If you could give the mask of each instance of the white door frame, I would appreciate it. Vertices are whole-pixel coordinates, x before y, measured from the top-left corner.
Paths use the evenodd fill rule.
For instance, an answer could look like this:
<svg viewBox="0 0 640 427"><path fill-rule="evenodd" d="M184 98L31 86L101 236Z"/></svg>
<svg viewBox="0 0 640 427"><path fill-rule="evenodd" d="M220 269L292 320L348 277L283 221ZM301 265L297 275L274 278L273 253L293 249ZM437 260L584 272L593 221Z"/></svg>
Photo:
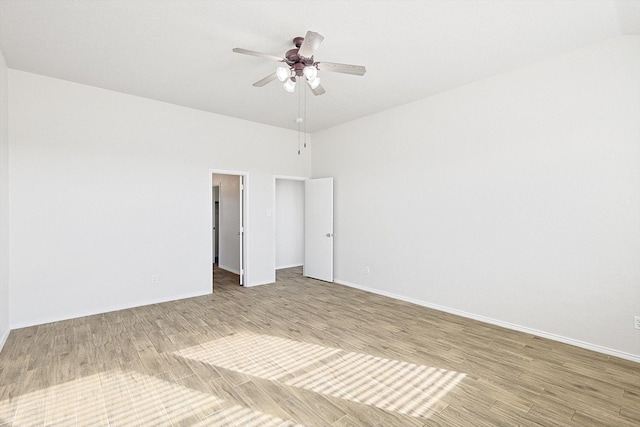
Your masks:
<svg viewBox="0 0 640 427"><path fill-rule="evenodd" d="M309 177L292 176L280 175L273 175L273 197L272 204L273 208L272 221L272 227L273 233L272 237L273 245L273 257L272 264L274 267L274 279L276 274L276 214L277 216L276 207L276 182L278 179L283 180L302 181L306 181Z"/></svg>
<svg viewBox="0 0 640 427"><path fill-rule="evenodd" d="M218 169L209 169L208 181L210 214L209 217L211 222L209 230L213 228L213 211L214 207L213 200L213 195L211 189L213 185L212 180L212 175L217 174L230 175L242 177L241 182L244 182L243 198L240 202L242 215L241 221L241 225L243 224L244 230L242 234L242 254L239 254L241 263L240 267L241 279L241 284L246 287L250 280L250 275L248 249L250 242L249 211L249 172L245 171L241 171ZM213 258L211 253L209 259ZM210 245L212 251L212 245Z"/></svg>
<svg viewBox="0 0 640 427"><path fill-rule="evenodd" d="M216 246L216 241L219 236L218 232L219 232L215 224L215 200L212 200L212 230L213 228L212 238L213 242L212 243L212 260L214 263L217 255ZM212 185L212 194L217 192L215 191L217 188L218 198L219 200L220 186L219 184L217 185Z"/></svg>

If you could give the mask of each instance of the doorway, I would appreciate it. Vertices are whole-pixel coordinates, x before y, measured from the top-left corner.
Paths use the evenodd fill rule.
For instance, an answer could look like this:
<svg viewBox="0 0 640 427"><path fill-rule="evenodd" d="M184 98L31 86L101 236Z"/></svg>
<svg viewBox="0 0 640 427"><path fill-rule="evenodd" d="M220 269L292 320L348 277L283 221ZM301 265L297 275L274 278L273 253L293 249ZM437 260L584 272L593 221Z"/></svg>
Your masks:
<svg viewBox="0 0 640 427"><path fill-rule="evenodd" d="M275 177L274 221L275 239L275 270L302 266L304 262L304 178Z"/></svg>
<svg viewBox="0 0 640 427"><path fill-rule="evenodd" d="M211 204L212 224L212 284L216 270L223 270L236 276L238 285L245 285L246 281L247 271L245 267L246 263L246 225L246 173L211 170L212 200Z"/></svg>
<svg viewBox="0 0 640 427"><path fill-rule="evenodd" d="M302 266L302 275L333 283L333 178L310 179L297 177L274 176L274 205L275 209L274 222L275 262L276 278L278 269L290 268Z"/></svg>

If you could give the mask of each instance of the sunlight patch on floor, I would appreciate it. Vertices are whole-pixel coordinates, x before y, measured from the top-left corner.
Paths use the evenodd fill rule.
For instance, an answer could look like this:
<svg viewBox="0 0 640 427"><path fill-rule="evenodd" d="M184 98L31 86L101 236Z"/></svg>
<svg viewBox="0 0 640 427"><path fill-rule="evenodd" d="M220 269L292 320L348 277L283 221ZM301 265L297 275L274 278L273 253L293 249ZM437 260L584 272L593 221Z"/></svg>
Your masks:
<svg viewBox="0 0 640 427"><path fill-rule="evenodd" d="M286 421L277 417L239 405L235 405L203 419L203 424L209 426L227 426L231 425L238 426L244 426L277 427L283 425ZM294 426L293 422L291 425Z"/></svg>
<svg viewBox="0 0 640 427"><path fill-rule="evenodd" d="M207 419L207 425L254 425L277 426L283 424L286 420L240 405L235 402L226 402L213 394L202 392L162 379L131 371L109 371L28 392L13 399L0 400L0 420L16 427L30 425L167 425L173 423L190 425L199 423L201 419Z"/></svg>
<svg viewBox="0 0 640 427"><path fill-rule="evenodd" d="M364 354L348 353L337 359L286 382L286 384L353 401L412 416L429 416L435 404L464 378L465 374L452 371L408 363L396 360L385 359Z"/></svg>
<svg viewBox="0 0 640 427"><path fill-rule="evenodd" d="M319 393L412 416L428 417L432 413L442 409L441 398L465 378L466 374L448 370L363 354L266 335L236 334L182 350L178 353L183 357L212 365Z"/></svg>
<svg viewBox="0 0 640 427"><path fill-rule="evenodd" d="M337 349L265 335L234 334L234 335L205 343L179 351L180 356L201 362L250 375L271 380L279 380L291 375L341 351Z"/></svg>

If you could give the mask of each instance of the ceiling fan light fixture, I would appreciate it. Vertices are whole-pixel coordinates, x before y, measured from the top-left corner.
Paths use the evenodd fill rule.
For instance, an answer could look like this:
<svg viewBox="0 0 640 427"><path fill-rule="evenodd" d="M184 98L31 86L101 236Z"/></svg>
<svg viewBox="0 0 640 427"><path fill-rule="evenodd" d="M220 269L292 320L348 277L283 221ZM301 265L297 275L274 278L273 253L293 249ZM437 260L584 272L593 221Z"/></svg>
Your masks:
<svg viewBox="0 0 640 427"><path fill-rule="evenodd" d="M317 78L317 69L313 66L305 66L303 70L304 75L308 81L312 81Z"/></svg>
<svg viewBox="0 0 640 427"><path fill-rule="evenodd" d="M288 79L283 85L284 89L288 92L293 93L295 90L296 82L291 79Z"/></svg>
<svg viewBox="0 0 640 427"><path fill-rule="evenodd" d="M278 66L276 69L276 75L278 79L282 82L284 82L289 78L291 74L289 68L282 66Z"/></svg>
<svg viewBox="0 0 640 427"><path fill-rule="evenodd" d="M320 79L319 77L315 77L313 80L309 81L308 82L309 85L311 89L316 89L320 84Z"/></svg>

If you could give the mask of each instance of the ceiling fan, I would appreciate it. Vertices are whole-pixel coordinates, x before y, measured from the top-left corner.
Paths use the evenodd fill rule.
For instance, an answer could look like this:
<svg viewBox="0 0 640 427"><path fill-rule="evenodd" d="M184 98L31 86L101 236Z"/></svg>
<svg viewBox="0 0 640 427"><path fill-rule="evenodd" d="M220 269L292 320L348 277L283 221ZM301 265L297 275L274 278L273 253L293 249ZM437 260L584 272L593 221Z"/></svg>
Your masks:
<svg viewBox="0 0 640 427"><path fill-rule="evenodd" d="M283 57L263 53L240 48L234 48L233 52L266 58L284 63L277 67L275 72L254 83L254 87L261 87L277 79L281 81L288 92L294 92L297 81L306 81L314 95L321 95L325 93L325 89L321 86L318 71L336 72L361 76L365 74L366 70L364 66L318 61L314 61L314 53L325 38L319 33L308 31L305 37L297 37L292 40L296 48L287 51Z"/></svg>

